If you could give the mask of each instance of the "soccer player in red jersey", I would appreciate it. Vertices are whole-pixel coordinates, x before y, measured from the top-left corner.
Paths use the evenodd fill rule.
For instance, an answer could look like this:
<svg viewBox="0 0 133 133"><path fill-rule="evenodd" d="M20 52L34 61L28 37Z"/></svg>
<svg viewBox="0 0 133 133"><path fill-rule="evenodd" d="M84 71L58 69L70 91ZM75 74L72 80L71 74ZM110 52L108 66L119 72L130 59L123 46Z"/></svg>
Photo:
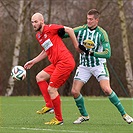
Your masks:
<svg viewBox="0 0 133 133"><path fill-rule="evenodd" d="M44 124L55 125L62 125L63 121L61 109L61 103L60 96L58 92L58 88L63 85L68 78L75 67L75 62L73 57L69 50L68 50L63 42L61 37L66 33L64 32L68 33L73 43L73 44L77 51L79 51L78 47L78 43L73 30L72 28L60 25L55 24L51 24L47 25L44 23L44 19L43 15L39 13L36 13L32 16L31 20L34 30L37 32L36 37L39 43L42 48L42 52L36 57L26 63L24 66L25 69L30 69L33 65L47 57L51 63L51 64L38 73L36 77L37 83L41 91L45 101L46 105L40 110L36 113L41 114L49 112L53 112L54 108L55 118L50 121L51 122L47 122ZM49 80L49 84L48 85L47 80Z"/></svg>

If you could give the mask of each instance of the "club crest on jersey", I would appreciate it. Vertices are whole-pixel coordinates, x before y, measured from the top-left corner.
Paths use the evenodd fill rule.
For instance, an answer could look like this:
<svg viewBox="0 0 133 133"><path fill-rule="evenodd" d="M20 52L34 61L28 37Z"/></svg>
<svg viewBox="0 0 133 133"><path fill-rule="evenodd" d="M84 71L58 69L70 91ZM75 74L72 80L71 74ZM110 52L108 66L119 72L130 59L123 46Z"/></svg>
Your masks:
<svg viewBox="0 0 133 133"><path fill-rule="evenodd" d="M40 39L41 36L40 35L39 33L37 38Z"/></svg>
<svg viewBox="0 0 133 133"><path fill-rule="evenodd" d="M44 38L47 38L47 34L44 34Z"/></svg>

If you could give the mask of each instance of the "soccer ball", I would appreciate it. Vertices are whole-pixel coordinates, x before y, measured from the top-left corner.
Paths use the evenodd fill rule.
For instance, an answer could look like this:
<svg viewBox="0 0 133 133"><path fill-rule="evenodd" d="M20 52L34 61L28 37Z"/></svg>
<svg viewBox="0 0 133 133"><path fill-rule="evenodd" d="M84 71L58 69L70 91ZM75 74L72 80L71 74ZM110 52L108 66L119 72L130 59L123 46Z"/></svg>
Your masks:
<svg viewBox="0 0 133 133"><path fill-rule="evenodd" d="M26 70L21 66L17 66L13 67L13 68L11 72L11 76L14 78L12 79L19 80L24 80L26 77Z"/></svg>

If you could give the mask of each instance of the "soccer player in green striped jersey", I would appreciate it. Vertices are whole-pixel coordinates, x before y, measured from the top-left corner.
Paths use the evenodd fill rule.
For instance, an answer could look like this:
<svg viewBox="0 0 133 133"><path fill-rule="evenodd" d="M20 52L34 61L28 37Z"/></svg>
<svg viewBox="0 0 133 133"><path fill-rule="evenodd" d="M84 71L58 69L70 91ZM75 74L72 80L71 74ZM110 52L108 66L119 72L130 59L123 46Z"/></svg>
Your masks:
<svg viewBox="0 0 133 133"><path fill-rule="evenodd" d="M76 71L71 92L72 92L76 105L78 108L81 115L78 119L73 122L75 124L79 124L85 121L89 121L89 115L85 107L83 97L80 92L84 84L87 83L91 76L94 75L98 81L101 87L103 92L109 97L109 99L116 107L125 121L129 124L133 122L133 118L128 115L125 111L124 108L121 103L115 92L111 89L110 85L109 76L108 70L106 64L106 59L110 58L111 54L111 51L109 39L106 31L98 25L100 14L96 9L92 9L88 11L87 16L87 24L74 28L74 31L76 36L79 43L79 47L82 51L79 56L80 60L79 65ZM90 48L92 49L87 49L84 45L84 41L93 42L94 47Z"/></svg>

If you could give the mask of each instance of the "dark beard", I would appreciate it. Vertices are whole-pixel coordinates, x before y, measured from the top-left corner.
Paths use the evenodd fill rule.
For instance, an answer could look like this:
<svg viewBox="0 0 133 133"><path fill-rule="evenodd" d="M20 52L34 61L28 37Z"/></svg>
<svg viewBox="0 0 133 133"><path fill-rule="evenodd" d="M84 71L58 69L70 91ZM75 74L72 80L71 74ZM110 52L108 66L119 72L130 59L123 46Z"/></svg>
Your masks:
<svg viewBox="0 0 133 133"><path fill-rule="evenodd" d="M37 28L36 32L41 30L42 26L41 24L38 29Z"/></svg>

